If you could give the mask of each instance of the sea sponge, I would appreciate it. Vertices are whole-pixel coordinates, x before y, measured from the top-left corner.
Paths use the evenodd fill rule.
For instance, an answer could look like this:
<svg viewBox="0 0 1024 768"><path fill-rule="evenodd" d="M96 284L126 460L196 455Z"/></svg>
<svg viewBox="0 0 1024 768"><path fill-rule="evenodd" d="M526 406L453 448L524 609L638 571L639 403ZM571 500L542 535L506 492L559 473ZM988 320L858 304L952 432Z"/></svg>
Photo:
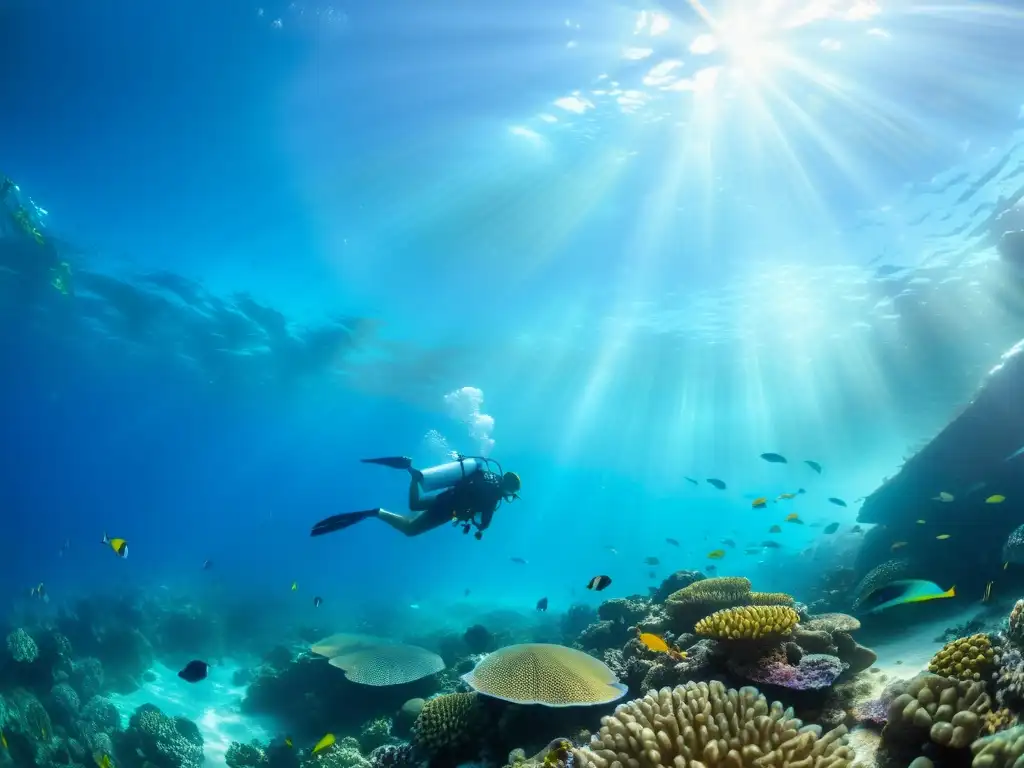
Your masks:
<svg viewBox="0 0 1024 768"><path fill-rule="evenodd" d="M485 726L486 718L476 693L451 693L438 696L425 702L412 728L412 743L416 749L430 756L443 755L454 758L462 757L466 750L478 742Z"/></svg>
<svg viewBox="0 0 1024 768"><path fill-rule="evenodd" d="M994 665L999 661L988 635L980 633L957 639L948 643L933 656L928 667L929 672L936 674L961 680L980 680L988 677Z"/></svg>
<svg viewBox="0 0 1024 768"><path fill-rule="evenodd" d="M14 661L21 663L30 663L35 661L38 657L39 652L37 644L29 634L22 628L17 628L8 635L6 641L8 651Z"/></svg>
<svg viewBox="0 0 1024 768"><path fill-rule="evenodd" d="M846 728L842 726L823 735L817 726L806 727L778 702L770 703L754 688L728 689L718 680L650 691L645 697L618 706L614 714L603 718L600 733L592 737L589 745L573 751L579 768L684 766L718 768L847 768L855 755L846 744Z"/></svg>
<svg viewBox="0 0 1024 768"><path fill-rule="evenodd" d="M695 628L696 634L721 640L780 638L790 635L800 619L795 610L786 606L743 606L718 611L698 622Z"/></svg>
<svg viewBox="0 0 1024 768"><path fill-rule="evenodd" d="M599 660L578 650L554 644L530 643L508 646L488 655L470 672L461 677L475 691L488 696L519 704L540 704L553 707L606 704L617 700L627 693L627 687L620 683L610 668Z"/></svg>
<svg viewBox="0 0 1024 768"><path fill-rule="evenodd" d="M890 706L887 724L882 732L883 743L919 743L925 732L935 744L956 748L965 748L981 734L984 716L991 711L991 701L982 682L961 681L928 673L921 673L910 681L905 692L894 699Z"/></svg>

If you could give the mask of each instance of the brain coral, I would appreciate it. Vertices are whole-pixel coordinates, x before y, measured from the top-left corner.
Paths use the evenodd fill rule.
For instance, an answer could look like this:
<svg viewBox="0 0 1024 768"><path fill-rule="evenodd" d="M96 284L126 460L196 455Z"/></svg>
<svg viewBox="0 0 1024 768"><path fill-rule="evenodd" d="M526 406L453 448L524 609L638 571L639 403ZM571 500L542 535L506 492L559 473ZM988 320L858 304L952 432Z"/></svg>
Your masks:
<svg viewBox="0 0 1024 768"><path fill-rule="evenodd" d="M770 704L755 688L727 689L718 681L653 690L644 697L619 706L613 715L602 718L602 726L589 745L574 751L577 764L582 768L683 766L717 768L847 768L854 755L845 742L846 729L842 726L823 735L817 726L806 727L778 702Z"/></svg>
<svg viewBox="0 0 1024 768"><path fill-rule="evenodd" d="M30 663L34 661L38 658L38 646L30 635L22 628L17 628L8 635L6 641L7 647L10 654L14 661L22 663Z"/></svg>
<svg viewBox="0 0 1024 768"><path fill-rule="evenodd" d="M540 704L554 707L603 704L618 700L626 693L627 687L618 681L614 673L601 661L580 651L560 645L535 643L509 646L489 654L470 672L461 678L477 692L496 698L520 704Z"/></svg>
<svg viewBox="0 0 1024 768"><path fill-rule="evenodd" d="M957 639L948 643L934 655L929 664L928 669L931 673L963 680L980 680L989 676L994 665L999 661L988 635L979 633L971 636Z"/></svg>
<svg viewBox="0 0 1024 768"><path fill-rule="evenodd" d="M395 644L364 649L331 658L330 664L343 670L347 678L356 683L373 686L390 686L411 682L441 671L445 668L444 660L436 654L416 646Z"/></svg>
<svg viewBox="0 0 1024 768"><path fill-rule="evenodd" d="M742 606L718 611L700 620L694 628L697 634L716 639L755 639L784 637L790 635L800 619L795 610L786 606Z"/></svg>

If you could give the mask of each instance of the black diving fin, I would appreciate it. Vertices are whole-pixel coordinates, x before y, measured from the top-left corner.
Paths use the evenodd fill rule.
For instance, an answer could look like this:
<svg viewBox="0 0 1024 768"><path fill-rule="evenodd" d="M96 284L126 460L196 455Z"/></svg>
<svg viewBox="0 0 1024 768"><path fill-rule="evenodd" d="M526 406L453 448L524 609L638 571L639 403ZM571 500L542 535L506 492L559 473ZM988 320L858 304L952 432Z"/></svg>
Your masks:
<svg viewBox="0 0 1024 768"><path fill-rule="evenodd" d="M310 535L315 537L347 528L371 517L376 517L379 513L380 509L372 509L368 510L340 514L332 516L320 521L312 528Z"/></svg>
<svg viewBox="0 0 1024 768"><path fill-rule="evenodd" d="M408 457L399 456L397 457L387 457L363 459L361 460L363 463L374 464L401 470L409 470L412 466L412 459Z"/></svg>

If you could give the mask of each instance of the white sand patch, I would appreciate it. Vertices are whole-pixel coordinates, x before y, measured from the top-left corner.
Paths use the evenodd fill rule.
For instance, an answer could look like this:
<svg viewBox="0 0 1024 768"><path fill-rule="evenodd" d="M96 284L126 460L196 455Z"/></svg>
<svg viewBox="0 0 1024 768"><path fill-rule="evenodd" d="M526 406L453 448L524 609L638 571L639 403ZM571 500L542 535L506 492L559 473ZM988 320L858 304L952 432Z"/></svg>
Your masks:
<svg viewBox="0 0 1024 768"><path fill-rule="evenodd" d="M157 677L129 695L111 695L110 699L122 714L125 724L136 708L147 703L156 706L170 717L182 716L196 723L204 739L205 766L224 766L226 751L233 741L247 742L253 739L269 742L274 730L270 722L239 713L240 706L246 687L234 685L231 680L238 667L226 664L210 668L208 678L195 684L188 683L177 676L177 671L158 663L150 670Z"/></svg>

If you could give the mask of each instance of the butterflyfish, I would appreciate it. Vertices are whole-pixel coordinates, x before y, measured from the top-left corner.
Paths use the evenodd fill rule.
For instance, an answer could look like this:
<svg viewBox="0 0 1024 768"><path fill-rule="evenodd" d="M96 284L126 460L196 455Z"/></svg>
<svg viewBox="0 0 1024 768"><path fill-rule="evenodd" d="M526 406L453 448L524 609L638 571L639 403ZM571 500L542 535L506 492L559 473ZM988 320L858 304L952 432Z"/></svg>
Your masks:
<svg viewBox="0 0 1024 768"><path fill-rule="evenodd" d="M122 538L111 538L104 532L102 543L110 546L118 557L126 558L127 554L127 541Z"/></svg>

